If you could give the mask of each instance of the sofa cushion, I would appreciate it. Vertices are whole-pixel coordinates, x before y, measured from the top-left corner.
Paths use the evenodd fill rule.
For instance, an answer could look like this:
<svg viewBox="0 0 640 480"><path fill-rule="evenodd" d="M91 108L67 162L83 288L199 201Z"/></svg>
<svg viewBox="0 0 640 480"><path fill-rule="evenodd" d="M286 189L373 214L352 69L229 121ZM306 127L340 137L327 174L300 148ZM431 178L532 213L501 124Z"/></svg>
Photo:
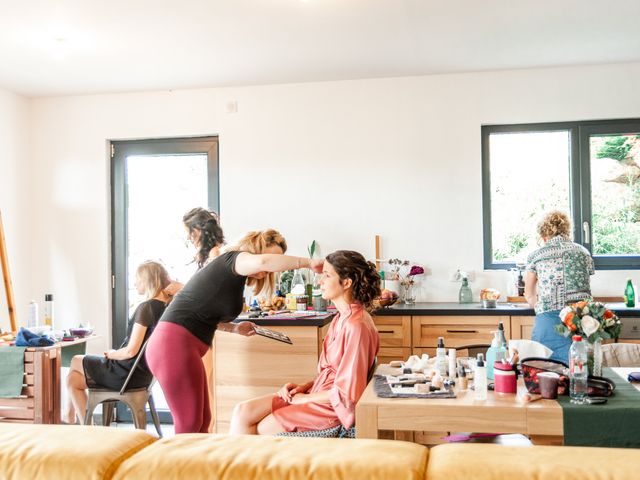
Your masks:
<svg viewBox="0 0 640 480"><path fill-rule="evenodd" d="M424 478L429 449L420 445L400 441L314 438L294 438L265 436L200 434L184 434L159 441L124 462L116 474L115 479L151 479L155 478L172 479L262 479L331 479L363 479L416 480Z"/></svg>
<svg viewBox="0 0 640 480"><path fill-rule="evenodd" d="M5 479L75 478L90 479L111 479L116 470L124 460L157 439L143 431L120 430L114 428L65 425L32 425L0 423L0 478Z"/></svg>
<svg viewBox="0 0 640 480"><path fill-rule="evenodd" d="M426 478L430 480L502 480L538 480L542 479L565 480L634 480L640 478L640 449L623 449L555 446L529 446L515 447L485 444L444 444L431 448Z"/></svg>

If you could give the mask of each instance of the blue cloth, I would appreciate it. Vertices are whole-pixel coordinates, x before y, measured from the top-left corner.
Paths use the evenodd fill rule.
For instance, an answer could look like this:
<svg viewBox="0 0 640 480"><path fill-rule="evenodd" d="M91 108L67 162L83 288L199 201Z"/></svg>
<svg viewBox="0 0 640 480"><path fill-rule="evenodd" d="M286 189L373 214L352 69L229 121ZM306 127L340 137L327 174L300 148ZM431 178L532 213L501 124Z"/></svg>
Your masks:
<svg viewBox="0 0 640 480"><path fill-rule="evenodd" d="M572 341L570 337L565 337L555 331L555 326L561 324L559 314L560 310L553 310L536 315L534 326L532 333L532 340L536 341L544 345L553 351L550 359L558 360L568 364L569 355L569 351Z"/></svg>
<svg viewBox="0 0 640 480"><path fill-rule="evenodd" d="M51 346L55 343L52 339L45 335L40 336L36 334L25 328L21 327L16 337L15 344L17 346L40 347Z"/></svg>

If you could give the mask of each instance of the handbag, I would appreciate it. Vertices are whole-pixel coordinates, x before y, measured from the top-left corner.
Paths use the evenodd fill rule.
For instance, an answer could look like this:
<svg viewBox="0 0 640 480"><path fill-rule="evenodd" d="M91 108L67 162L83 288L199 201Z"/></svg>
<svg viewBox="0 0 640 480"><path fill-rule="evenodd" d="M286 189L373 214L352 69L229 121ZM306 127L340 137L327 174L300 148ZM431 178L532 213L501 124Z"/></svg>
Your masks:
<svg viewBox="0 0 640 480"><path fill-rule="evenodd" d="M557 373L560 377L558 383L558 395L564 395L569 393L570 380L569 369L568 365L563 362L546 358L532 357L521 360L521 366L525 385L529 393L540 394L539 382L537 376L541 372L552 372ZM587 381L587 392L588 396L607 397L611 396L615 389L615 383L610 378L589 375Z"/></svg>

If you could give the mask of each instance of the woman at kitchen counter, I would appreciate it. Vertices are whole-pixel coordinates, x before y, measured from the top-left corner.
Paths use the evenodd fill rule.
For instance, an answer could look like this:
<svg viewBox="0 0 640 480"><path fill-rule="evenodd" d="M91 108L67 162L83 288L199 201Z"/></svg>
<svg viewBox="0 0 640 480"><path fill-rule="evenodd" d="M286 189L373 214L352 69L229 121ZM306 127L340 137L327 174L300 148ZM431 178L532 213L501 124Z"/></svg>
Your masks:
<svg viewBox="0 0 640 480"><path fill-rule="evenodd" d="M341 424L347 429L354 425L356 404L366 387L368 374L379 349L379 338L378 333L368 312L373 300L380 296L380 278L374 265L357 252L343 250L335 252L326 257L322 271L321 288L323 298L333 301L338 311L324 339L318 366L318 375L311 381L303 385L287 383L275 394L267 395L240 403L234 409L230 429L231 434L271 434L327 429Z"/></svg>
<svg viewBox="0 0 640 480"><path fill-rule="evenodd" d="M571 223L565 212L553 211L545 215L537 228L537 233L545 244L528 256L525 277L525 296L528 303L535 309L536 317L531 339L541 343L553 351L551 358L567 363L572 338L562 336L555 331L555 326L560 324L559 311L570 303L591 298L590 275L594 275L594 263L589 251L582 246L571 241Z"/></svg>
<svg viewBox="0 0 640 480"><path fill-rule="evenodd" d="M240 242L212 260L192 276L161 317L147 347L146 356L149 367L161 386L174 420L175 433L207 433L211 419L207 382L202 357L208 352L216 329L248 336L255 335L254 326L251 322L229 323L241 313L244 302L243 294L245 286L253 286L255 293L271 290L274 284L274 273L299 268L311 268L320 273L323 261L283 255L288 246L281 234L274 230L248 233Z"/></svg>

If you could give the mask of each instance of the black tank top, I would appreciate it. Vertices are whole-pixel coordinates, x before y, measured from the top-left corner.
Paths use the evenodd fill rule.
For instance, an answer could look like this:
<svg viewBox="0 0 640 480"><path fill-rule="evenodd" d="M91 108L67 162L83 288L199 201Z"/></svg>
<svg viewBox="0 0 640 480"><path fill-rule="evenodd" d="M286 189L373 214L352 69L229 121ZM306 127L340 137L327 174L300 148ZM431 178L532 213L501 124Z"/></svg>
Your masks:
<svg viewBox="0 0 640 480"><path fill-rule="evenodd" d="M243 294L246 280L245 276L238 275L234 268L236 257L240 252L235 251L222 254L196 273L176 296L166 309L160 320L177 324L182 326L207 345L211 344L218 323L232 321L241 313L244 302Z"/></svg>

